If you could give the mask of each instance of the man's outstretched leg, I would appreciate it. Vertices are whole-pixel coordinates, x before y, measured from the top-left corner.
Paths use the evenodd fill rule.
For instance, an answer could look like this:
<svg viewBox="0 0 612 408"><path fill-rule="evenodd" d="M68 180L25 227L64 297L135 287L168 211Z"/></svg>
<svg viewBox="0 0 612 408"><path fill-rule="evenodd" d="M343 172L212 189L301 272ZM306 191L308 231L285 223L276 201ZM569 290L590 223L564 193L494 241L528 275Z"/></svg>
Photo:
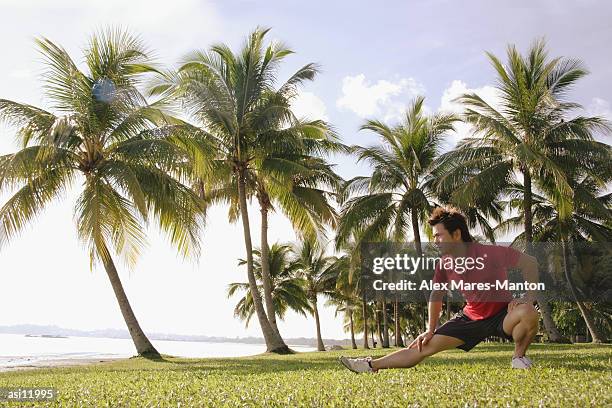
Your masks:
<svg viewBox="0 0 612 408"><path fill-rule="evenodd" d="M402 349L381 358L372 361L372 367L375 371L380 369L397 368L409 368L414 366L421 362L425 358L442 351L454 348L464 343L461 339L448 336L435 334L427 343L423 345L420 352L415 344L410 348Z"/></svg>
<svg viewBox="0 0 612 408"><path fill-rule="evenodd" d="M415 343L412 347L399 350L381 358L373 360L364 358L360 359L353 359L342 357L340 360L344 366L355 372L375 372L381 369L396 368L407 368L415 366L427 357L442 351L456 347L464 343L461 339L448 336L435 334L427 343L423 345L420 352Z"/></svg>

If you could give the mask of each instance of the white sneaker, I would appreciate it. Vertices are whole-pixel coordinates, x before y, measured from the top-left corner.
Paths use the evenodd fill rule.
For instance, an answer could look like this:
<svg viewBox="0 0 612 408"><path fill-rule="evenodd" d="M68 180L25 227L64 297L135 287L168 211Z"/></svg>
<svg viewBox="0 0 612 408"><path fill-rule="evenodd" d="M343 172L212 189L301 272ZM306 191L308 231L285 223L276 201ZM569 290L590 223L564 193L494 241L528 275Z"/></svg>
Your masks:
<svg viewBox="0 0 612 408"><path fill-rule="evenodd" d="M514 357L513 356L511 365L513 369L529 369L531 368L533 364L531 360L528 357L524 356L522 357Z"/></svg>
<svg viewBox="0 0 612 408"><path fill-rule="evenodd" d="M342 356L338 359L346 368L356 373L360 373L373 372L373 370L370 364L371 360L371 357L361 358L349 358Z"/></svg>

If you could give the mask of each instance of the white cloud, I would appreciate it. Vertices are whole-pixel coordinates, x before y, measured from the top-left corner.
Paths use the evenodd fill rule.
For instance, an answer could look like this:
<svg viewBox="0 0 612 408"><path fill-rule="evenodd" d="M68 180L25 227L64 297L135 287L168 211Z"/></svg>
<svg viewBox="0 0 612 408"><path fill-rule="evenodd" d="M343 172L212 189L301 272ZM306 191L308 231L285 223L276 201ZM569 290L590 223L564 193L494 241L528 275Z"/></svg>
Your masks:
<svg viewBox="0 0 612 408"><path fill-rule="evenodd" d="M467 93L475 93L481 97L486 102L494 108L501 109L501 99L498 91L495 87L488 85L476 88L469 88L466 83L460 80L453 80L450 86L443 91L438 111L458 114L462 113L464 109L460 102L455 101L456 98ZM455 132L450 134L447 140L447 148L452 148L458 141L471 134L471 126L462 122L455 123Z"/></svg>
<svg viewBox="0 0 612 408"><path fill-rule="evenodd" d="M612 107L610 102L602 98L594 97L589 104L586 109L586 114L590 116L598 116L603 118L609 121L612 121ZM604 135L598 134L595 138L606 143L610 143L612 139L612 135L608 134Z"/></svg>
<svg viewBox="0 0 612 408"><path fill-rule="evenodd" d="M591 102L587 107L587 111L589 115L596 116L600 116L612 121L612 108L610 102L604 99L598 97L594 97Z"/></svg>
<svg viewBox="0 0 612 408"><path fill-rule="evenodd" d="M292 111L299 118L306 118L310 120L323 120L327 121L329 119L326 112L326 104L318 97L314 93L303 91L298 94L291 104Z"/></svg>
<svg viewBox="0 0 612 408"><path fill-rule="evenodd" d="M463 106L458 102L453 100L466 93L475 93L485 100L489 104L496 109L500 109L501 99L498 91L495 87L488 85L477 88L469 88L466 83L460 80L453 80L450 86L445 89L441 98L440 111L450 112L459 114L463 112Z"/></svg>
<svg viewBox="0 0 612 408"><path fill-rule="evenodd" d="M343 78L342 85L342 96L336 100L337 108L349 110L353 112L362 118L380 116L386 121L391 120L399 120L409 100L420 94L425 92L424 86L412 78L401 78L396 81L378 80L375 84L368 81L363 73L353 76L347 76Z"/></svg>

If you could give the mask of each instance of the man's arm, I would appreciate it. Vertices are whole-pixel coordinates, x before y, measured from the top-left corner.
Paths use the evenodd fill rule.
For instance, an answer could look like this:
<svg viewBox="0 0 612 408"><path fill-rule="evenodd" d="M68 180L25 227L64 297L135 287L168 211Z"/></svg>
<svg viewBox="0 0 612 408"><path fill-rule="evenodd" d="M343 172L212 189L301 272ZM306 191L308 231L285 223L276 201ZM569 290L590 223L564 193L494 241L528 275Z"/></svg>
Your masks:
<svg viewBox="0 0 612 408"><path fill-rule="evenodd" d="M419 352L422 350L422 346L428 343L429 340L433 337L439 318L442 307L442 301L445 291L435 290L431 292L428 304L428 309L429 321L427 330L416 338L407 348L418 348Z"/></svg>
<svg viewBox="0 0 612 408"><path fill-rule="evenodd" d="M532 283L539 283L538 264L537 260L535 257L522 253L518 259L516 267L520 269L525 280L526 281ZM535 291L529 290L523 298L513 300L512 305L509 309L510 310L520 303L524 303L533 304L536 300L536 295Z"/></svg>
<svg viewBox="0 0 612 408"><path fill-rule="evenodd" d="M428 305L428 314L429 318L428 323L428 331L432 333L435 331L440 315L442 308L442 301L445 291L435 290L431 292L430 299Z"/></svg>

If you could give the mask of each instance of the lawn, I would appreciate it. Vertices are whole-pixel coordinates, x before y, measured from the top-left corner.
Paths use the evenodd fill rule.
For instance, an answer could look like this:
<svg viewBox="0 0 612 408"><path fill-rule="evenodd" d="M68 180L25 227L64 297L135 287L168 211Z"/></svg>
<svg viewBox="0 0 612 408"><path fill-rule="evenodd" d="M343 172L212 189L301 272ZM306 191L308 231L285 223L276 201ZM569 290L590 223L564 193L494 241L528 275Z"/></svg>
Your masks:
<svg viewBox="0 0 612 408"><path fill-rule="evenodd" d="M511 344L481 344L469 354L459 350L448 351L432 357L414 369L380 371L376 374L354 374L341 367L336 360L341 355L363 356L363 350L303 353L287 356L265 355L242 358L208 359L189 359L165 357L163 361L150 361L138 358L79 367L30 370L0 373L0 387L56 387L59 391L59 398L54 404L61 406L91 406L100 407L149 406L153 407L288 406L314 407L331 406L429 407L438 406L554 406L597 407L612 406L612 345L533 345L529 354L537 367L529 371L510 370ZM370 353L376 357L389 351L378 349ZM48 402L38 406L49 406Z"/></svg>

